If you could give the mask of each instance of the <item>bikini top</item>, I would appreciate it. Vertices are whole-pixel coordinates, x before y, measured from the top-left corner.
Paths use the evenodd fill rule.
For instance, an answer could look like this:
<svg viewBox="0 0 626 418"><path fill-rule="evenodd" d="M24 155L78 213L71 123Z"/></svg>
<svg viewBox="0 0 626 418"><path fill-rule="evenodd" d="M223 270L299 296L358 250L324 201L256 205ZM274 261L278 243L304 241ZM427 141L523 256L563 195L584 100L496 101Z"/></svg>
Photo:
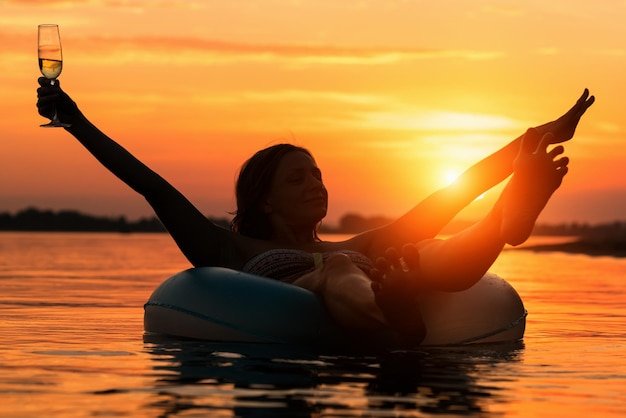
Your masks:
<svg viewBox="0 0 626 418"><path fill-rule="evenodd" d="M348 250L324 253L312 253L300 250L288 249L274 249L262 253L252 258L243 266L242 271L253 274L270 278L289 283L292 283L303 275L312 271L321 266L327 258L334 254L342 253L348 256L355 265L369 275L370 271L373 267L372 261L367 257L359 252Z"/></svg>

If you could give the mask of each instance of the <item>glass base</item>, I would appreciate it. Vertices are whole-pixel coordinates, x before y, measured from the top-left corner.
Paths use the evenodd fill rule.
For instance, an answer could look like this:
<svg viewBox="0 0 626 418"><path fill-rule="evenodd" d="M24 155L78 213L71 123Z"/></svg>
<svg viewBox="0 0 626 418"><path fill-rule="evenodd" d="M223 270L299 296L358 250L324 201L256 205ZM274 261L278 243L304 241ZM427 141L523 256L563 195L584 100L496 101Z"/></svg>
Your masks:
<svg viewBox="0 0 626 418"><path fill-rule="evenodd" d="M50 123L40 125L40 127L48 128L59 127L69 127L72 125L70 124L52 120L54 121L48 122Z"/></svg>

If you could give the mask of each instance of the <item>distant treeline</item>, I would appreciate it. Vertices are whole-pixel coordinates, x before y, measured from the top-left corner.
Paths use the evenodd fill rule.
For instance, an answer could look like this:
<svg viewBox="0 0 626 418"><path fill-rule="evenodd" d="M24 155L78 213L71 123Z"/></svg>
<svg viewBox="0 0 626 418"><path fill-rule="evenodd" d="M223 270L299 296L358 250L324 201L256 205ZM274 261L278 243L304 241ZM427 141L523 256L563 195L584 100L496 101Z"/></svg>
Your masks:
<svg viewBox="0 0 626 418"><path fill-rule="evenodd" d="M106 217L84 214L74 210L64 210L56 211L33 208L27 208L12 215L8 213L0 213L0 231L31 231L54 232L120 232L124 233L137 232L165 232L165 228L156 217L146 218L141 218L135 221L129 221L125 216L113 217ZM228 220L211 219L219 224L228 227Z"/></svg>
<svg viewBox="0 0 626 418"><path fill-rule="evenodd" d="M130 222L125 216L113 217L97 216L81 213L75 210L67 210L53 211L30 207L19 211L13 215L9 213L0 213L0 231L87 232L165 232L165 229L157 217L146 217ZM384 217L365 217L354 214L348 214L341 218L338 226L334 227L322 224L321 232L328 233L343 233L347 234L360 232L387 224L392 220ZM219 225L226 228L230 228L230 219L226 217L222 218L215 218L211 217L210 220Z"/></svg>
<svg viewBox="0 0 626 418"><path fill-rule="evenodd" d="M554 236L572 236L590 238L626 238L626 221L616 221L616 222L597 224L581 223L575 222L571 223L551 224L537 224L533 230L533 235ZM371 217L366 217L356 214L346 214L340 220L337 228L326 228L322 227L322 232L353 233L358 233L370 229L385 225L393 221L393 219L379 216ZM452 234L460 231L472 225L473 222L461 220L454 220L443 229L442 234Z"/></svg>
<svg viewBox="0 0 626 418"><path fill-rule="evenodd" d="M21 210L14 214L6 212L0 214L0 231L85 232L165 232L165 228L156 217L142 218L131 222L125 216L112 217L95 216L81 213L74 210L62 210L58 211L46 210L31 207ZM618 222L594 225L583 223L576 223L552 225L537 225L533 231L533 235L546 235L555 236L560 235L590 237L626 237L626 222ZM335 227L322 224L321 233L335 233L352 234L375 228L390 223L393 219L381 216L367 217L352 213L343 216ZM442 232L446 233L452 233L469 225L469 223L457 221L453 223ZM218 225L228 228L231 220L226 218L209 218Z"/></svg>

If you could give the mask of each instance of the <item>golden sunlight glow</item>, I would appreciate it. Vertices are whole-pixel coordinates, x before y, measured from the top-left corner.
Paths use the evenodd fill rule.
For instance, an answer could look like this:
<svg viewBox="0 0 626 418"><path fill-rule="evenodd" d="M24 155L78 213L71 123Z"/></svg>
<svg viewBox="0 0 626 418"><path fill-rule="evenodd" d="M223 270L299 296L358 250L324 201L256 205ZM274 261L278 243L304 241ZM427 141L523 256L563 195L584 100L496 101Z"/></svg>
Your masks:
<svg viewBox="0 0 626 418"><path fill-rule="evenodd" d="M443 175L444 179L446 185L451 185L457 181L459 176L461 173L458 171L450 169L451 170L448 170L444 171Z"/></svg>
<svg viewBox="0 0 626 418"><path fill-rule="evenodd" d="M447 131L482 131L508 130L519 127L519 123L514 121L507 117L495 115L470 113L440 110L410 109L401 109L388 112L377 112L369 114L365 123L370 126L397 129L404 129L434 131L444 132Z"/></svg>
<svg viewBox="0 0 626 418"><path fill-rule="evenodd" d="M446 170L442 171L442 179L445 186L449 186L452 185L458 181L460 176L463 173L459 170L451 169ZM479 196L474 200L480 200L484 198L486 194L486 192Z"/></svg>
<svg viewBox="0 0 626 418"><path fill-rule="evenodd" d="M272 0L259 7L258 2L146 1L50 1L0 1L0 61L12 71L4 72L0 125L4 140L0 163L10 181L0 182L1 210L15 211L26 206L79 209L97 214L153 215L147 204L95 162L63 131L42 130L35 105L36 78L40 76L36 53L37 23L59 23L65 61L59 83L91 121L175 185L207 214L221 216L233 209L233 179L241 163L259 149L279 141L293 142L311 150L323 166L327 185L333 192L327 220L331 223L355 209L366 215L398 215L437 188L451 184L459 173L523 133L529 127L552 121L568 109L586 86L599 99L580 123L575 139L565 146L572 168L561 192L548 207L559 221L566 216L582 221L596 215L611 219L621 218L626 172L620 168L626 158L623 136L626 126L621 110L626 91L625 75L626 3L614 2L610 8L580 1L526 2L511 8L489 7L459 0L429 2L340 2L333 0ZM599 202L586 212L577 211L579 201Z"/></svg>
<svg viewBox="0 0 626 418"><path fill-rule="evenodd" d="M479 114L457 112L444 111L440 112L433 112L429 114L422 115L418 118L417 122L422 124L432 129L447 130L453 130L474 131L479 130L484 132L494 130L509 129L517 126L509 118L495 115Z"/></svg>

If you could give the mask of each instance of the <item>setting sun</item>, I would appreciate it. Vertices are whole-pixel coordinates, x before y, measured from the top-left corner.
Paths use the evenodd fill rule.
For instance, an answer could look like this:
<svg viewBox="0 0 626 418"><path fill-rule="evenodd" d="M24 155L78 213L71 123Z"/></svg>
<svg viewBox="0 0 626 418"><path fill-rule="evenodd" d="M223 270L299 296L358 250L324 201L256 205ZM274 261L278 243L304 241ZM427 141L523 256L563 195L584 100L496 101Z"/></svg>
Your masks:
<svg viewBox="0 0 626 418"><path fill-rule="evenodd" d="M454 170L448 170L446 171L445 171L443 176L445 183L445 185L450 185L457 181L458 178L461 173L460 171Z"/></svg>
<svg viewBox="0 0 626 418"><path fill-rule="evenodd" d="M42 131L34 100L37 76L36 31L38 23L59 23L64 57L61 85L95 124L184 191L205 213L220 216L233 210L233 179L241 163L256 151L275 142L293 142L310 149L324 169L325 180L333 193L328 215L330 224L356 208L365 215L398 215L438 188L446 186L461 172L532 127L552 120L568 109L586 86L599 100L581 122L575 140L564 147L573 161L564 188L545 211L546 220L614 220L624 212L626 173L621 168L626 152L622 138L626 125L619 110L626 91L624 46L626 5L613 4L610 13L582 2L518 4L507 10L451 0L426 6L418 2L382 2L274 1L261 8L242 2L115 2L98 0L89 2L0 2L0 34L4 42L0 58L11 71L5 74L0 112L5 145L0 161L10 181L0 184L3 209L14 211L25 207L74 208L97 214L139 216L151 215L150 208L94 162L63 132Z"/></svg>
<svg viewBox="0 0 626 418"><path fill-rule="evenodd" d="M463 171L453 169L443 170L441 176L442 182L441 187L449 186L455 184L459 179ZM486 194L486 192L479 196L474 200L480 200L484 198Z"/></svg>

